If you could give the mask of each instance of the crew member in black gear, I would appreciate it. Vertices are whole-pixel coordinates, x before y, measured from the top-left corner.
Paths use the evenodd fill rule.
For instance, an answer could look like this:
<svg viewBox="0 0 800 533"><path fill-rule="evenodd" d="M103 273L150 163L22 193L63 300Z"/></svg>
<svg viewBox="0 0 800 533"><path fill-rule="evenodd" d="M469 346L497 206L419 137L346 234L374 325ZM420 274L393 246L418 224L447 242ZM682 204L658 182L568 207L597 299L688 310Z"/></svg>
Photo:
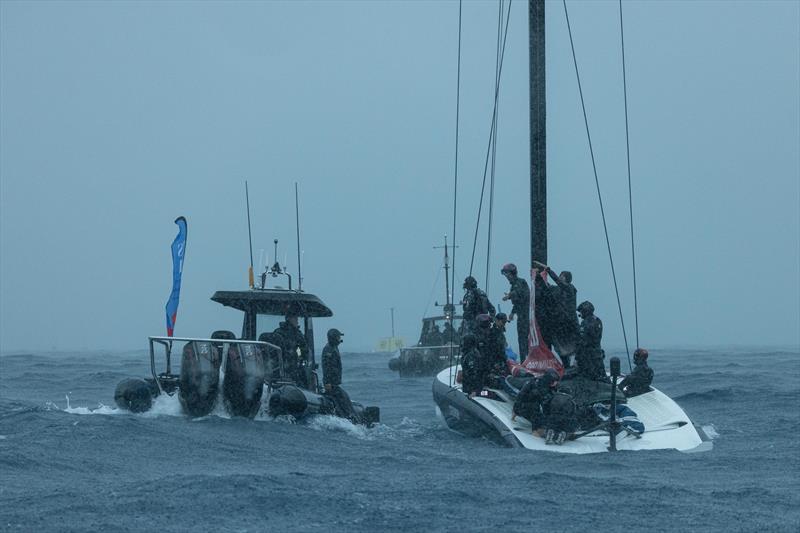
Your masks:
<svg viewBox="0 0 800 533"><path fill-rule="evenodd" d="M507 344L505 336L505 326L507 319L506 313L498 313L488 331L486 352L487 362L489 366L490 380L494 382L498 379L508 374L507 358L505 352ZM497 387L497 383L491 383L490 386Z"/></svg>
<svg viewBox="0 0 800 533"><path fill-rule="evenodd" d="M546 407L555 392L559 379L558 373L552 369L548 369L545 374L538 378L530 379L519 391L512 409L512 422L519 416L531 421L532 432L535 433L544 427L546 414Z"/></svg>
<svg viewBox="0 0 800 533"><path fill-rule="evenodd" d="M442 334L443 344L447 344L451 343L456 345L460 344L460 337L457 331L452 325L452 324L449 320L445 322Z"/></svg>
<svg viewBox="0 0 800 533"><path fill-rule="evenodd" d="M550 267L546 265L545 269L550 278L556 283L548 288L557 304L554 336L559 348L558 353L565 369L570 367L570 357L577 344L579 333L579 324L575 310L577 290L572 283L572 274L568 271L563 271L557 277Z"/></svg>
<svg viewBox="0 0 800 533"><path fill-rule="evenodd" d="M342 376L342 369L341 358L338 346L343 342L342 339L343 333L334 328L327 331L327 343L323 349L322 354L322 362L324 393L333 400L337 415L347 418L357 423L358 421L351 402L348 395L341 386Z"/></svg>
<svg viewBox="0 0 800 533"><path fill-rule="evenodd" d="M534 270L535 315L540 332L542 342L552 351L559 324L560 315L557 291L557 287L549 285L540 274L542 267L536 266Z"/></svg>
<svg viewBox="0 0 800 533"><path fill-rule="evenodd" d="M526 281L522 278L518 277L518 271L516 266L512 263L508 263L502 267L501 274L504 275L510 284L509 292L504 295L503 301L511 300L512 304L512 308L509 318L509 322L513 321L516 316L517 322L517 331L520 361L524 361L528 355L528 342L530 327L530 290Z"/></svg>
<svg viewBox="0 0 800 533"><path fill-rule="evenodd" d="M274 330L273 334L277 335L281 341L280 345L283 351L283 358L286 374L300 386L304 388L308 388L308 378L306 374L306 369L308 362L309 349L305 337L299 327L298 322L298 315L294 313L288 313L285 317L285 321L280 323L279 327Z"/></svg>
<svg viewBox="0 0 800 533"><path fill-rule="evenodd" d="M582 319L580 330L576 359L578 367L577 375L594 380L605 380L604 355L601 345L603 327L600 319L594 315L594 305L588 301L584 301L576 308Z"/></svg>
<svg viewBox="0 0 800 533"><path fill-rule="evenodd" d="M483 314L495 315L495 309L489 300L485 292L478 288L477 283L474 277L468 276L464 281L463 287L466 291L462 302L463 308L463 322L465 325L465 331L473 332L476 325L475 321L478 315Z"/></svg>
<svg viewBox="0 0 800 533"><path fill-rule="evenodd" d="M650 391L650 387L654 376L654 372L648 365L648 350L641 348L637 348L634 353L634 362L635 366L632 372L621 381L618 386L625 394L628 397L636 396Z"/></svg>
<svg viewBox="0 0 800 533"><path fill-rule="evenodd" d="M428 336L428 346L441 346L444 344L443 337L438 325L434 324Z"/></svg>
<svg viewBox="0 0 800 533"><path fill-rule="evenodd" d="M462 384L462 391L472 397L479 393L483 389L483 385L485 377L485 367L484 359L478 348L477 337L471 333L467 333L462 337L461 352Z"/></svg>

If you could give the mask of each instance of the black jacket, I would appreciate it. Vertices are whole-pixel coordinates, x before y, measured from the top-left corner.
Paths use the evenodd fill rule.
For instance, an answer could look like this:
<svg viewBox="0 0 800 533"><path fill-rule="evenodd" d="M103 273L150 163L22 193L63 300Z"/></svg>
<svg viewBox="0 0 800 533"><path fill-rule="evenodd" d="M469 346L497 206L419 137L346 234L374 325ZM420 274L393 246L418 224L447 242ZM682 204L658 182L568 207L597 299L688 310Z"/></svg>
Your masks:
<svg viewBox="0 0 800 533"><path fill-rule="evenodd" d="M342 380L342 367L340 353L338 347L328 343L324 348L322 354L323 385L340 385Z"/></svg>
<svg viewBox="0 0 800 533"><path fill-rule="evenodd" d="M530 314L529 310L530 302L530 290L526 281L520 277L516 277L511 283L511 286L508 294L512 303L512 308L511 313L517 315L520 319L524 319L528 318Z"/></svg>
<svg viewBox="0 0 800 533"><path fill-rule="evenodd" d="M496 310L489 300L485 292L478 288L466 290L463 302L463 320L468 321L475 321L476 317L481 314L488 314L493 316Z"/></svg>
<svg viewBox="0 0 800 533"><path fill-rule="evenodd" d="M644 362L635 366L632 372L619 383L619 388L624 390L627 386L626 395L631 396L636 396L648 392L654 376L653 370Z"/></svg>

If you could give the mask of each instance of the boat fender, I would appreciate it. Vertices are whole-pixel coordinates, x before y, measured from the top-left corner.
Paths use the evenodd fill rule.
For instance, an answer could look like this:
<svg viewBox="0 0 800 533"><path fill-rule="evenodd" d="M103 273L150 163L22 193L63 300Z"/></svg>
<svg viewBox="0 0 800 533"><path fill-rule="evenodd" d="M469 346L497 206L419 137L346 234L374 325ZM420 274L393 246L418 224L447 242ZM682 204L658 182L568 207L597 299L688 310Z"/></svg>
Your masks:
<svg viewBox="0 0 800 533"><path fill-rule="evenodd" d="M122 380L117 386L115 392L115 402L121 408L136 413L144 412L150 409L152 405L152 394L150 385L145 380L133 378Z"/></svg>
<svg viewBox="0 0 800 533"><path fill-rule="evenodd" d="M388 365L390 370L395 371L399 371L400 369L400 360L398 357L394 357L389 360Z"/></svg>

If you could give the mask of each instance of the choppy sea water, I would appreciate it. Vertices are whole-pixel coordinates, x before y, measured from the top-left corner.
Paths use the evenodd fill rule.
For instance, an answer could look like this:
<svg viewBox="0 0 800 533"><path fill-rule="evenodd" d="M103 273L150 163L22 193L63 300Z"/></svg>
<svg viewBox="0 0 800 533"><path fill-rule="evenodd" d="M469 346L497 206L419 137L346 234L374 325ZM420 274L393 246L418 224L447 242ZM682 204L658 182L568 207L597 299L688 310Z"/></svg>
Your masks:
<svg viewBox="0 0 800 533"><path fill-rule="evenodd" d="M176 398L164 398L150 413L135 415L117 409L112 399L115 386L124 377L143 377L149 372L146 352L0 354L0 531L422 531L640 531L800 531L800 352L793 350L718 349L708 350L675 349L650 352L658 386L715 436L712 452L692 454L668 451L573 456L502 448L488 441L463 437L446 430L436 415L431 393L432 378L401 379L387 368L389 354L343 354L344 385L354 400L381 406L382 424L368 430L331 417L320 417L300 424L260 417L256 420L232 419L220 411L198 420L182 416Z"/></svg>

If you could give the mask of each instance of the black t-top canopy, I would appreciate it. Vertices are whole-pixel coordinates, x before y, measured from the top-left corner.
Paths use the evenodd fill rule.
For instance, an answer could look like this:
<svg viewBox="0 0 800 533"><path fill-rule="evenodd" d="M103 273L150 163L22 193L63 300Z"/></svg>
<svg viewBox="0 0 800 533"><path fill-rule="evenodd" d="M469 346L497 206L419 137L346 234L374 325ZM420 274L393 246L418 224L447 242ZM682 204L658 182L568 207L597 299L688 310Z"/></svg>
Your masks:
<svg viewBox="0 0 800 533"><path fill-rule="evenodd" d="M211 300L242 311L260 314L283 316L290 312L296 313L300 316L311 317L330 317L334 314L318 297L309 293L280 289L256 289L241 291L216 291Z"/></svg>

